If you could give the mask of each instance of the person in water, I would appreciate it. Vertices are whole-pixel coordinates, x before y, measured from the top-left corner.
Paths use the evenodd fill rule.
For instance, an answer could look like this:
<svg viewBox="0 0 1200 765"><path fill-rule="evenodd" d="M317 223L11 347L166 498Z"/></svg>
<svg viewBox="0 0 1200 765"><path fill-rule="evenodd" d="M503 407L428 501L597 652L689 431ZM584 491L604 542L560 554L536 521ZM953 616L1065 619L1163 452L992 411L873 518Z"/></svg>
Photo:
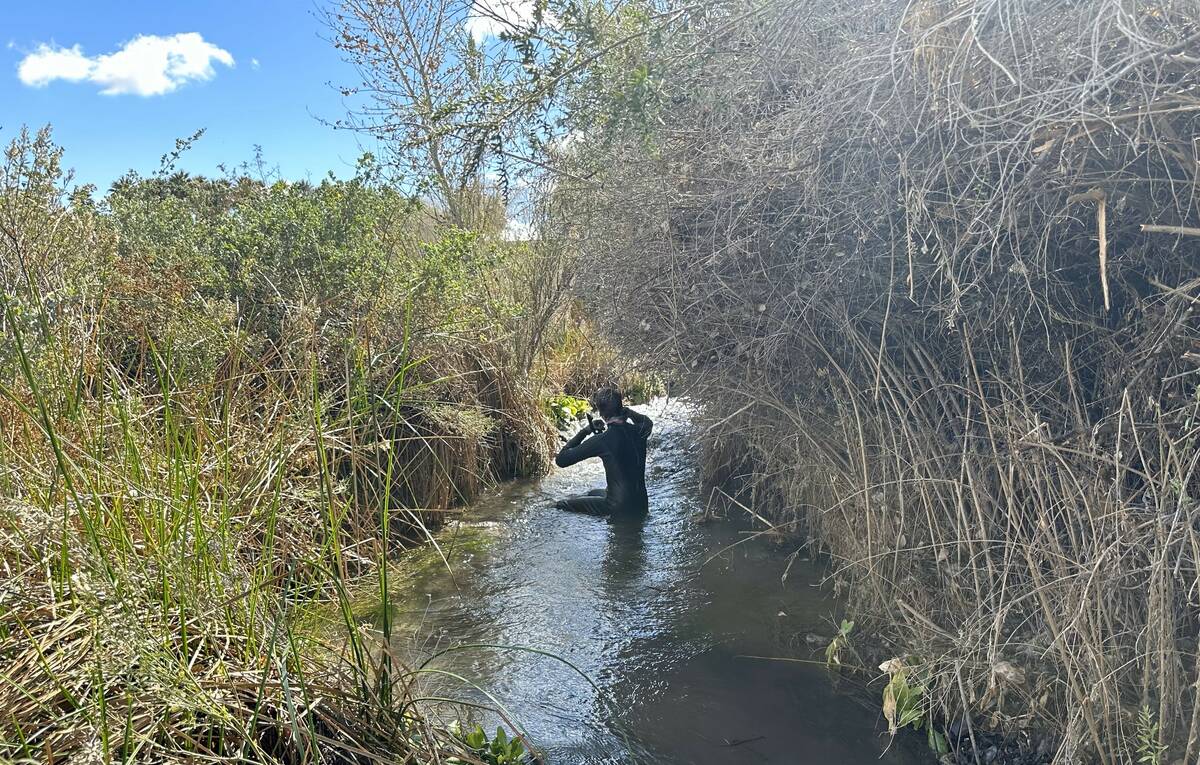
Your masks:
<svg viewBox="0 0 1200 765"><path fill-rule="evenodd" d="M598 390L592 401L602 419L591 422L564 445L554 461L560 467L567 467L588 458L599 457L604 464L607 487L558 501L555 505L560 509L597 515L640 515L649 511L645 477L647 442L653 424L650 418L623 405L621 393L613 387Z"/></svg>

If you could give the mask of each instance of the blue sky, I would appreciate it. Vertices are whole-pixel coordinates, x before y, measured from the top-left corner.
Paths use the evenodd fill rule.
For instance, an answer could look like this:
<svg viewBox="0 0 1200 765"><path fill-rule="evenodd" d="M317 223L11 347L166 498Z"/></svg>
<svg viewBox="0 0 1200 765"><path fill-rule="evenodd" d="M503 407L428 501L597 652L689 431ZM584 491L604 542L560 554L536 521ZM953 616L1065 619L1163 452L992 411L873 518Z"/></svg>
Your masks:
<svg viewBox="0 0 1200 765"><path fill-rule="evenodd" d="M172 149L175 141L205 127L207 133L179 163L184 170L214 174L219 163L233 166L253 159L255 145L261 145L267 165L277 166L284 178L320 180L329 170L346 177L370 139L321 124L316 117L334 120L345 116L341 96L328 83L353 85L355 73L322 38L326 32L310 0L126 0L114 1L45 0L38 3L5 0L0 28L0 143L7 144L23 124L33 128L52 124L56 141L66 149L64 164L76 170L77 183L94 183L102 191L129 168L147 174L157 170L161 156Z"/></svg>

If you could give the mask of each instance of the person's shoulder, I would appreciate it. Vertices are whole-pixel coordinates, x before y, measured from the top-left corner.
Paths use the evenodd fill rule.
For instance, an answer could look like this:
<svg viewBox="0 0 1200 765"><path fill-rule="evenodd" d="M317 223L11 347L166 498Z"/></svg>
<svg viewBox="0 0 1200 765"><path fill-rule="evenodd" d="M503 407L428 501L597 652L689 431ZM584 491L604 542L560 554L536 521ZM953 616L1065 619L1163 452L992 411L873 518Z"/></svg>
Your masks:
<svg viewBox="0 0 1200 765"><path fill-rule="evenodd" d="M627 423L608 423L604 431L597 437L614 440L621 438L623 433L629 430L632 427Z"/></svg>
<svg viewBox="0 0 1200 765"><path fill-rule="evenodd" d="M641 436L641 430L636 424L627 422L622 422L610 426L605 433L612 432L620 435L614 437L624 441L628 439L635 439Z"/></svg>
<svg viewBox="0 0 1200 765"><path fill-rule="evenodd" d="M593 435L589 440L595 442L596 448L605 449L611 449L613 444L619 437L615 432L612 425L607 425L605 430L600 433Z"/></svg>

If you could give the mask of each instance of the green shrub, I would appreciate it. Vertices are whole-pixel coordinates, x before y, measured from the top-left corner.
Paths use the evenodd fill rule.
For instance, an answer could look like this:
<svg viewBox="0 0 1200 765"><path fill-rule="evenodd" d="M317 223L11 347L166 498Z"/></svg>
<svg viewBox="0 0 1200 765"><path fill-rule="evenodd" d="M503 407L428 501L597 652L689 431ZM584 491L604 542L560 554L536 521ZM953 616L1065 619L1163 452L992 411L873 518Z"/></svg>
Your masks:
<svg viewBox="0 0 1200 765"><path fill-rule="evenodd" d="M341 725L379 761L444 761L456 754L499 764L519 761L524 745L499 735L473 753L446 731L422 726L422 740L412 733L411 679L400 666L379 667L348 607L347 590L368 574L379 574L380 601L387 602L387 560L399 543L423 540L448 507L468 501L493 477L538 473L549 465L550 430L527 359L540 357L542 342L514 350L521 319L510 298L496 299L495 284L516 292L529 248L512 248L476 232L439 226L432 215L371 175L314 185L163 173L150 178L126 176L98 203L70 191L57 149L46 131L14 141L0 166L0 218L20 228L0 230L0 564L0 651L7 675L0 687L0 758L190 762L199 757L265 763L298 762L339 746ZM333 604L342 614L338 630L314 635L300 614ZM38 651L50 644L75 661L46 664ZM558 315L552 295L533 308L552 319ZM319 687L320 709L301 703Z"/></svg>
<svg viewBox="0 0 1200 765"><path fill-rule="evenodd" d="M527 752L520 738L516 737L510 739L503 727L497 727L495 735L490 741L481 726L477 726L468 733L460 736L462 742L479 761L488 765L517 765L528 761ZM468 761L457 758L450 758L449 763L465 763Z"/></svg>
<svg viewBox="0 0 1200 765"><path fill-rule="evenodd" d="M559 430L564 429L580 419L592 408L589 400L565 394L557 394L543 400L543 407L546 414Z"/></svg>

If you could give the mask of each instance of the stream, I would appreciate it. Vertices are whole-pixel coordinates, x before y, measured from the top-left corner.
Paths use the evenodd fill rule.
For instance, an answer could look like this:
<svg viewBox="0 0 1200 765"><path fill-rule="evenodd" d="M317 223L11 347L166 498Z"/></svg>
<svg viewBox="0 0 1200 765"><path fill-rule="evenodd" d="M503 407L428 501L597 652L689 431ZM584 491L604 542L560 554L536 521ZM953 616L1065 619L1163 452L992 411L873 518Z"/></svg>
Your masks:
<svg viewBox="0 0 1200 765"><path fill-rule="evenodd" d="M832 636L839 606L819 584L822 572L812 562L796 561L783 582L789 548L746 537L747 527L733 522L698 523L695 517L705 509L696 474L692 412L686 402L658 400L637 409L654 418L647 469L651 511L645 522L617 522L555 510L554 499L604 485L602 463L594 459L540 479L506 484L477 503L437 538L446 560L431 548L411 552L395 582L393 644L415 662L442 649L468 644L523 646L554 654L575 667L539 653L503 648L472 648L443 654L430 665L470 680L470 684L441 675L431 676L424 693L488 705L497 700L549 761L558 765L736 763L841 764L930 762L932 758L904 736L891 741L878 709L879 686L871 686L872 705L855 698L847 681L841 691L822 663L824 643L810 645L805 635ZM478 712L477 719L492 733L502 718L493 712ZM812 658L812 663L751 657Z"/></svg>

